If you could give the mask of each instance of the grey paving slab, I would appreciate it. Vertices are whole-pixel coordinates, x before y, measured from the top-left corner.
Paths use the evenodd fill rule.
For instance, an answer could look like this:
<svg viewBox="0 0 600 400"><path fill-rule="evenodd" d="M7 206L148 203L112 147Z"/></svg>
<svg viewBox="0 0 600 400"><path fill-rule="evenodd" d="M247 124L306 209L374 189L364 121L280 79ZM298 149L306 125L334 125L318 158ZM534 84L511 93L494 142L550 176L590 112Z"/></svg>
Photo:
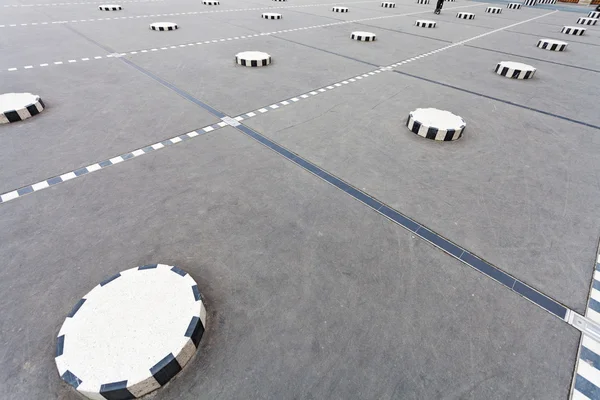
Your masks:
<svg viewBox="0 0 600 400"><path fill-rule="evenodd" d="M197 1L181 0L170 0L159 2L149 2L129 3L109 2L105 4L120 4L123 10L117 11L102 11L98 9L98 4L92 4L57 7L45 7L42 9L45 14L54 19L61 19L65 18L72 19L103 18L120 17L136 15L159 14L196 11L206 11L217 10L202 4L202 0Z"/></svg>
<svg viewBox="0 0 600 400"><path fill-rule="evenodd" d="M333 15L326 17L315 16L297 11L307 9L275 9L273 10L253 10L240 12L236 13L235 19L232 21L231 15L227 13L212 14L208 17L222 24L243 27L254 33L263 32L271 32L277 30L306 27L311 26L331 23L336 21ZM268 20L261 17L262 12L275 12L280 14L284 17L279 20ZM324 7L329 8L332 6L325 6Z"/></svg>
<svg viewBox="0 0 600 400"><path fill-rule="evenodd" d="M209 44L198 47L183 49L172 59L149 53L136 56L135 62L175 84L200 99L205 99L211 105L230 115L235 115L252 110L329 83L340 78L341 71L349 76L371 70L374 67L325 53L267 36L221 43L214 45ZM234 59L237 52L255 50L268 52L273 58L273 63L265 68L250 68L236 65ZM353 42L358 46L366 43Z"/></svg>
<svg viewBox="0 0 600 400"><path fill-rule="evenodd" d="M40 36L40 32L33 29L23 29L8 31L2 31L6 34L0 36L0 45L4 50L4 54L0 61L0 67L3 71L3 80L10 80L10 77L5 74L7 68L19 68L29 65L33 65L37 66L41 63L52 63L60 61L66 61L75 57L93 57L107 53L89 43L85 39L75 35L64 26L55 25L46 27L39 29L44 29L45 35L53 40L53 45L49 47L47 42L43 40L39 40Z"/></svg>
<svg viewBox="0 0 600 400"><path fill-rule="evenodd" d="M397 20L385 20L369 21L368 24L375 27L378 26L388 29L393 29L411 36L403 37L403 42L417 40L412 37L418 35L426 38L437 39L441 39L446 41L455 42L476 36L490 31L491 29L473 25L458 25L439 22L435 28L424 28L415 26L416 20L421 19L433 20L437 22L437 16L431 13L420 15L416 15ZM471 12L471 8L453 10L452 12L464 11ZM442 47L438 43L438 47ZM420 41L415 42L420 44Z"/></svg>
<svg viewBox="0 0 600 400"><path fill-rule="evenodd" d="M0 148L0 163L8 167L0 169L0 192L4 192L91 164L216 122L217 118L116 59L108 59L36 69L3 74L3 91L31 91L41 96L47 107L41 114L22 122L0 126L0 135L3 144Z"/></svg>
<svg viewBox="0 0 600 400"><path fill-rule="evenodd" d="M349 12L345 13L337 13L332 12L332 6L328 6L290 9L290 11L318 16L334 18L340 20L353 20L359 18L370 18L375 17L396 15L401 14L418 11L420 10L414 8L414 7L400 3L397 3L397 8L385 8L381 7L381 1L374 1L376 2L365 3L343 2L338 4L341 6L345 6L349 8Z"/></svg>
<svg viewBox="0 0 600 400"><path fill-rule="evenodd" d="M542 61L539 65L540 70L546 67L543 61L574 67L590 69L596 71L600 71L600 64L597 53L598 47L592 46L560 36L555 34L543 37L547 38L560 40L569 43L566 51L560 52L551 51L540 49L536 47L539 39L543 36L535 37L503 31L477 40L467 45L486 49L497 52L497 57L506 57L512 55L516 55L523 58L524 62L531 64Z"/></svg>
<svg viewBox="0 0 600 400"><path fill-rule="evenodd" d="M77 184L66 183L0 207L0 253L5 264L0 271L0 308L12 311L1 313L0 390L9 398L80 398L57 377L53 359L54 339L62 321L76 301L106 276L136 265L158 261L179 265L198 281L208 309L208 327L197 355L174 381L157 393L155 399L308 398L362 398L385 399L460 398L485 399L525 398L564 399L568 393L579 334L563 322L424 243L341 192L292 165L229 127L186 143L82 178Z"/></svg>
<svg viewBox="0 0 600 400"><path fill-rule="evenodd" d="M599 145L597 130L423 81L389 72L353 83L248 120L247 124L286 147L418 221L538 289L580 312L584 309L600 230L600 221L596 211L600 205L596 173ZM466 135L457 142L439 143L418 137L407 130L405 124L408 113L419 107L435 107L451 111L463 117L467 123Z"/></svg>
<svg viewBox="0 0 600 400"><path fill-rule="evenodd" d="M84 24L76 26L77 31L111 49L121 52L174 45L200 41L224 38L251 33L248 29L224 24L214 20L207 15L194 16L179 16L150 18L122 21L104 21L100 24ZM149 28L149 23L164 21L177 23L180 28L174 31L154 31Z"/></svg>
<svg viewBox="0 0 600 400"><path fill-rule="evenodd" d="M44 20L45 16L42 10L34 8L4 8L0 8L2 12L0 16L0 25L6 25L2 28L0 28L5 35L5 31L20 31L28 28L26 27L22 27L20 24ZM18 25L16 27L10 26L14 24Z"/></svg>
<svg viewBox="0 0 600 400"><path fill-rule="evenodd" d="M283 40L290 40L321 49L374 64L378 66L385 66L438 48L444 45L438 41L420 37L416 38L405 34L401 31L385 30L374 27L367 28L357 23L326 28L324 31L314 30L302 32L294 32L278 35ZM361 42L350 39L352 31L368 31L377 34L377 40L373 42ZM313 57L321 57L322 52L316 50Z"/></svg>
<svg viewBox="0 0 600 400"><path fill-rule="evenodd" d="M440 53L416 63L403 66L402 71L438 81L465 89L525 105L597 126L600 126L600 115L595 104L600 81L597 73L584 70L570 69L566 74L563 66L547 63L539 65L534 61L513 56L498 54L470 47L460 46L449 51ZM527 80L510 79L496 74L494 70L499 61L516 61L531 65L537 68L534 78ZM469 67L464 69L464 60L469 60ZM571 96L573 101L562 101L566 96ZM526 46L533 52L537 48ZM477 46L477 40L470 43Z"/></svg>
<svg viewBox="0 0 600 400"><path fill-rule="evenodd" d="M563 25L578 26L576 23L578 15L573 15L573 13L559 13L561 18L562 24L556 25L528 24L523 25L510 29L512 31L524 34L535 35L555 35L562 38L567 41L571 39L576 40L583 43L598 44L600 37L600 26L595 27L580 26L588 28L586 32L583 36L577 36L564 34L560 32Z"/></svg>

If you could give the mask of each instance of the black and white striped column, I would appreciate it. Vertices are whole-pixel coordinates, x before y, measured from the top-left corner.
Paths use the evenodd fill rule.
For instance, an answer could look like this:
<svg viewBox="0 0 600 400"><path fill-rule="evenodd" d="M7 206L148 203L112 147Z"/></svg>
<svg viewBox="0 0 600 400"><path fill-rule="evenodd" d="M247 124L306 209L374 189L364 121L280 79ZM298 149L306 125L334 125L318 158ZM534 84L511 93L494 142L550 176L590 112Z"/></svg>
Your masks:
<svg viewBox="0 0 600 400"><path fill-rule="evenodd" d="M273 20L278 19L282 19L282 15L278 13L274 13L266 12L264 13L262 13L261 17L264 19L268 19Z"/></svg>
<svg viewBox="0 0 600 400"><path fill-rule="evenodd" d="M517 79L529 79L533 77L537 69L527 64L509 61L502 61L497 64L495 71L497 74L508 78Z"/></svg>
<svg viewBox="0 0 600 400"><path fill-rule="evenodd" d="M363 41L367 42L374 41L376 40L376 36L374 33L361 31L355 31L351 33L351 39L359 41Z"/></svg>
<svg viewBox="0 0 600 400"><path fill-rule="evenodd" d="M247 51L236 54L235 59L236 63L243 66L250 67L257 67L266 66L271 64L272 60L271 56L267 53L258 51Z"/></svg>
<svg viewBox="0 0 600 400"><path fill-rule="evenodd" d="M537 46L539 48L551 51L555 51L560 52L564 51L568 45L568 43L566 42L552 39L542 38L544 39L539 39Z"/></svg>
<svg viewBox="0 0 600 400"><path fill-rule="evenodd" d="M104 5L99 5L99 10L104 11L117 11L122 10L122 6L118 5L110 4L102 4Z"/></svg>
<svg viewBox="0 0 600 400"><path fill-rule="evenodd" d="M40 96L29 93L8 93L0 95L0 124L12 123L27 119L38 114L44 110L45 106Z"/></svg>
<svg viewBox="0 0 600 400"><path fill-rule="evenodd" d="M577 24L586 25L596 25L596 24L598 21L598 19L596 18L585 17L581 17L577 19Z"/></svg>
<svg viewBox="0 0 600 400"><path fill-rule="evenodd" d="M415 24L417 27L432 28L436 27L436 23L435 21L427 20L417 20L416 19Z"/></svg>
<svg viewBox="0 0 600 400"><path fill-rule="evenodd" d="M475 14L474 13L466 12L458 12L456 16L456 18L463 19L467 19L471 20L475 18Z"/></svg>
<svg viewBox="0 0 600 400"><path fill-rule="evenodd" d="M440 141L453 141L459 139L462 135L466 125L465 121L460 117L450 112L433 108L419 108L409 113L406 125L410 131L422 137L433 140Z"/></svg>
<svg viewBox="0 0 600 400"><path fill-rule="evenodd" d="M581 36L585 33L586 29L587 28L570 26L565 26L561 29L561 33L579 36Z"/></svg>
<svg viewBox="0 0 600 400"><path fill-rule="evenodd" d="M486 13L499 14L502 12L502 8L500 7L495 7L491 6L486 8Z"/></svg>

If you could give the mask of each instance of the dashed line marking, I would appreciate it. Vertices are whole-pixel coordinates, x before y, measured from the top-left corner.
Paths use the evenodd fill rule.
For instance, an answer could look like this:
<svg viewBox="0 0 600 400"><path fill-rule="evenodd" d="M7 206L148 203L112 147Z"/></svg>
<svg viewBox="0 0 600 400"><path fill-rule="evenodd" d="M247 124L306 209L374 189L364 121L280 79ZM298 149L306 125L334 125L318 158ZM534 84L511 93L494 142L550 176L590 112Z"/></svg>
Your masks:
<svg viewBox="0 0 600 400"><path fill-rule="evenodd" d="M140 53L157 52L155 51L191 47L198 45L223 42L233 40L240 40L263 36L267 36L291 32L301 30L325 28L333 26L344 25L359 22L374 20L408 16L428 13L431 11L420 11L410 13L398 14L342 21L299 28L293 28L276 31L245 35L219 39L208 40L176 45L172 45L168 47L154 48L130 51L126 53L113 53L102 56L97 56L93 59L113 58L117 58L121 56L132 55L136 55ZM475 7L485 3L449 8L446 10L451 10L463 8ZM18 66L5 69L11 72L20 70ZM55 66L63 64L62 62L58 63L54 62ZM75 60L69 60L69 63L75 63Z"/></svg>
<svg viewBox="0 0 600 400"><path fill-rule="evenodd" d="M160 142L131 151L112 158L91 164L85 167L79 168L44 180L0 195L0 203L4 203L18 198L50 187L88 174L108 167L155 151L190 139L198 136L221 128L222 126L218 124L209 126L164 140Z"/></svg>
<svg viewBox="0 0 600 400"><path fill-rule="evenodd" d="M78 175L73 171L38 182L0 195L0 202L3 203L34 192L78 177L139 156L170 145L176 144L203 133L211 132L229 124L233 126L246 119L296 103L301 99L310 98L345 85L392 70L396 66L410 61L404 61L370 71L342 81L331 84L259 109L236 116L223 118L222 122L209 126L142 148L91 165L86 167L77 169ZM419 58L414 57L409 60L413 61L460 45L500 31L550 15L558 11L554 11L549 13L497 29L424 54ZM63 62L59 61L54 64Z"/></svg>
<svg viewBox="0 0 600 400"><path fill-rule="evenodd" d="M291 104L290 102L296 102L301 99L305 99L336 88L341 87L350 83L359 81L365 78L379 74L383 72L390 71L395 68L408 63L419 60L449 49L510 28L550 15L559 11L553 11L543 15L490 31L452 44L399 62L386 66L381 67L375 70L346 79L294 97L274 104L268 107L272 110ZM254 117L260 113L262 114L271 111L267 108L262 108L248 113L239 115L240 121L246 119Z"/></svg>
<svg viewBox="0 0 600 400"><path fill-rule="evenodd" d="M73 2L69 3L57 3L35 4L23 4L3 5L2 8L10 8L31 7L53 7L60 6L83 5L88 5L105 4L102 2ZM119 1L119 4L126 3L140 3L157 2L161 2L165 0L128 0L126 1ZM30 25L36 24L35 22Z"/></svg>
<svg viewBox="0 0 600 400"><path fill-rule="evenodd" d="M213 13L238 12L260 10L282 9L295 8L302 8L322 6L328 6L340 4L340 2L335 2L333 3L323 3L302 5L284 6L277 6L261 7L237 9L216 10L206 11L196 11L172 13L129 16L124 16L101 18L82 19L67 21L66 20L42 22L23 23L19 26L30 26L54 24L89 22L115 20L121 20L156 17L171 16L177 16L209 14ZM346 3L342 3L346 4L373 3L378 1L368 0L361 1ZM12 27L16 27L18 24L12 24L8 25L0 25L0 28Z"/></svg>

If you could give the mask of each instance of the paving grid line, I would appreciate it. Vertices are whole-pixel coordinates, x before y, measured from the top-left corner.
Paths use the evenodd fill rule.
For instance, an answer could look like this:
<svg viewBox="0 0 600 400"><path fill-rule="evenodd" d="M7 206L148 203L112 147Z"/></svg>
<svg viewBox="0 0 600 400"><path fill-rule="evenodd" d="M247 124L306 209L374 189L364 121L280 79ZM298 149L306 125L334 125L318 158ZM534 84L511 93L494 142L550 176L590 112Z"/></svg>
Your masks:
<svg viewBox="0 0 600 400"><path fill-rule="evenodd" d="M319 167L297 154L278 144L265 136L242 124L237 121L231 125L266 147L324 181L339 189L391 221L397 224L459 261L471 267L533 303L544 310L566 322L569 317L574 311L555 300L500 269L478 257L464 248L454 243L375 198Z"/></svg>
<svg viewBox="0 0 600 400"><path fill-rule="evenodd" d="M571 387L571 398L574 400L595 400L600 398L600 341L596 340L591 336L589 336L584 333L581 337L578 349L577 359ZM586 317L595 322L600 324L600 244L596 252L596 260L588 296L588 301L585 313Z"/></svg>
<svg viewBox="0 0 600 400"><path fill-rule="evenodd" d="M185 134L96 163L1 195L0 199L3 203L20 197L101 169L154 151L167 146L179 143L199 135L199 131L205 133L228 125L237 129L313 174L342 190L387 218L400 225L457 259L493 279L562 320L567 321L573 311L558 302L471 253L397 211L329 173L312 163L246 126L240 123L244 118L240 116L234 118L227 116L189 95L188 100L192 99L212 114L221 118L222 122L202 129ZM400 62L320 89L290 99L280 103L284 106L329 90L376 75L404 62ZM552 14L548 13L543 15L483 34L425 54L430 55L501 30ZM257 110L258 113L247 113L246 116L251 117L280 107L277 103ZM187 94L157 77L151 74L152 79L158 79L161 84L166 84L181 95ZM127 60L122 60L148 75L148 72ZM424 56L412 57L409 62L417 60Z"/></svg>
<svg viewBox="0 0 600 400"><path fill-rule="evenodd" d="M90 22L114 20L125 20L155 17L170 16L181 16L231 12L238 12L258 10L284 9L293 8L301 8L323 6L327 6L341 4L341 2L335 2L333 3L323 3L300 5L284 6L286 5L277 6L259 7L239 9L212 10L208 11L196 11L173 13L155 14L131 16L111 17L103 18L81 19L41 22L10 24L0 24L0 28L20 27L31 26L36 26L85 22ZM342 4L374 3L379 1L367 0L352 2Z"/></svg>
<svg viewBox="0 0 600 400"><path fill-rule="evenodd" d="M3 5L2 8L9 8L30 7L36 7L49 6L53 7L58 6L83 5L93 5L106 4L106 2L74 2L70 3L56 3L34 4L23 4ZM127 0L125 1L119 1L118 4L129 3L140 3L157 2L161 2L165 0Z"/></svg>
<svg viewBox="0 0 600 400"><path fill-rule="evenodd" d="M186 48L207 44L211 44L229 41L249 39L264 36L270 36L285 33L321 28L325 28L333 26L357 23L364 21L401 17L430 13L431 10L415 12L357 19L303 27L286 29L277 31L267 32L216 39L157 47L124 52L118 52L102 55L86 57L68 60L66 64L64 61L57 61L42 63L35 65L31 64L20 67L11 67L0 70L0 72L13 72L58 65L66 65L86 61L113 58L117 58L153 52L177 49ZM470 5L447 8L447 10L452 10L479 6L480 4Z"/></svg>
<svg viewBox="0 0 600 400"><path fill-rule="evenodd" d="M279 108L287 106L327 91L344 86L381 73L385 71L390 71L395 66L399 66L457 46L464 43L522 24L550 15L556 12L555 11L497 29L429 52L400 62L355 76L293 97L255 110L250 112L241 114L232 118L238 124L243 120L254 117ZM123 59L126 63L158 81L163 85L170 88L186 99L204 108L210 113L222 119L225 114L221 113L190 95L176 88L172 85L154 75L148 75L149 73L128 60ZM53 177L48 179L7 192L0 195L0 203L4 203L47 187L44 182L57 177ZM86 172L80 173L80 175L99 170L99 168L94 167L90 170L85 167ZM71 171L59 176L67 175L72 177L72 175L78 176L75 171ZM124 154L131 154L136 153L135 157L144 154L135 150ZM52 184L54 185L63 181L57 181ZM115 158L122 157L117 155Z"/></svg>
<svg viewBox="0 0 600 400"><path fill-rule="evenodd" d="M17 190L0 195L0 202L8 201L110 166L192 138L228 125L233 127L323 180L335 186L357 200L451 256L499 283L551 314L559 318L585 333L586 329L600 337L600 325L577 313L557 301L480 258L474 254L429 229L367 194L322 169L257 132L240 123L241 117L233 118L224 114L131 62L125 59L123 61L175 91L180 95L195 103L221 119L219 123L169 139L134 151L57 176ZM356 78L350 78L347 82L362 80L362 76ZM313 96L326 90L324 89L310 92ZM381 67L378 72L388 71L391 67ZM372 74L366 73L366 77L373 76L378 73L371 70ZM276 103L268 107L274 109L280 108ZM472 40L492 33L492 32L470 39ZM294 102L306 97L300 95ZM532 19L540 18L553 13L549 13ZM511 26L530 21L526 20ZM446 46L445 50L455 46ZM421 57L415 57L410 60L416 60ZM330 88L340 87L334 85Z"/></svg>
<svg viewBox="0 0 600 400"><path fill-rule="evenodd" d="M247 113L243 113L233 118L238 121L242 121L249 118L295 103L302 99L305 99L330 90L341 87L350 83L356 82L368 77L385 71L389 71L401 66L458 46L504 30L522 24L556 13L558 11L554 11L536 17L500 28L457 42L451 44L411 58L361 74L354 77L326 85L322 87L273 104L259 109L253 110Z"/></svg>
<svg viewBox="0 0 600 400"><path fill-rule="evenodd" d="M572 68L584 70L586 71L600 73L600 70L593 69L569 64L562 63L550 60L542 59L534 57L523 55L516 54L498 50L490 49L482 47L470 45L465 46L469 47L474 49L508 55L523 58L530 59L541 62L546 63Z"/></svg>
<svg viewBox="0 0 600 400"><path fill-rule="evenodd" d="M600 130L600 126L583 121L574 119L566 116L553 113L511 101L488 95L445 83L405 72L395 70L392 72L434 84L442 86L473 95L499 102L531 111L570 122L576 124Z"/></svg>
<svg viewBox="0 0 600 400"><path fill-rule="evenodd" d="M50 187L111 166L170 146L222 128L228 124L221 122L216 124L206 126L190 132L175 136L153 144L103 160L75 170L58 175L52 177L7 193L0 195L0 203L4 203L34 192L36 192Z"/></svg>

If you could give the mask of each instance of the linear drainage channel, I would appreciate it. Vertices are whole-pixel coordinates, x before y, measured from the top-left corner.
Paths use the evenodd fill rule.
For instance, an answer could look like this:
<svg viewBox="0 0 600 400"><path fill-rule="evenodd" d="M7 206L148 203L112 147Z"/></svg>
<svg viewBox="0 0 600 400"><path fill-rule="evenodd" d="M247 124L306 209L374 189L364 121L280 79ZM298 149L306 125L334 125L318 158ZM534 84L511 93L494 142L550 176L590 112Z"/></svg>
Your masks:
<svg viewBox="0 0 600 400"><path fill-rule="evenodd" d="M516 278L480 258L458 245L446 239L440 235L356 188L344 181L250 128L236 121L230 125L309 172L346 193L367 206L453 257L499 283L557 317L598 340L600 340L600 325L576 313L557 301L547 296Z"/></svg>

